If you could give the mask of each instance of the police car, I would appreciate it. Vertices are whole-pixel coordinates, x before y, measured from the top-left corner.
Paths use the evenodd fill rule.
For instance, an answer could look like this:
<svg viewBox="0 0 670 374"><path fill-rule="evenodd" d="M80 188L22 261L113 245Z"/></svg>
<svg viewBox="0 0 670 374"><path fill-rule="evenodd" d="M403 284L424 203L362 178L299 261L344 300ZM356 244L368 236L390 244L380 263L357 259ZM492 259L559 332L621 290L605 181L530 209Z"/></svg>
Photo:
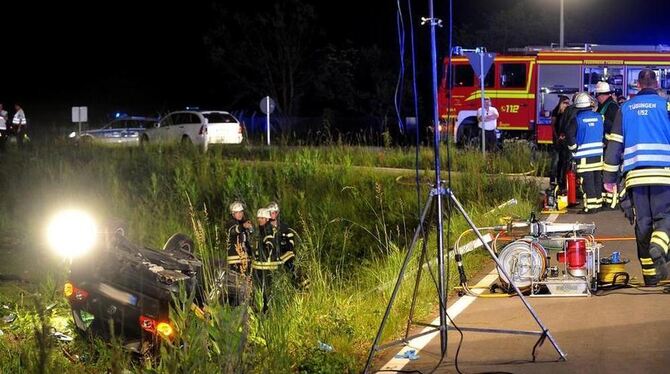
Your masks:
<svg viewBox="0 0 670 374"><path fill-rule="evenodd" d="M90 129L82 132L77 138L77 132L72 132L69 137L77 140L81 143L116 144L120 145L137 146L140 142L140 138L147 128L154 127L158 121L157 118L138 116L119 116L101 128L95 129Z"/></svg>

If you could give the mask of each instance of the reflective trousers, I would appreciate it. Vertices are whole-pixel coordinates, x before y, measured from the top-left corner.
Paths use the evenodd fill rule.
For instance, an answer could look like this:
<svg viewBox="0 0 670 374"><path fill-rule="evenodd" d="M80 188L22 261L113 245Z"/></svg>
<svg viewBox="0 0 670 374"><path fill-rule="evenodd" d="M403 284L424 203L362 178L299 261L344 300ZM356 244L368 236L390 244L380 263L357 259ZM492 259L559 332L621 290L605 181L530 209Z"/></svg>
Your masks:
<svg viewBox="0 0 670 374"><path fill-rule="evenodd" d="M670 186L664 185L630 187L629 192L635 211L635 230L638 255L642 268L645 283L652 284L661 279L656 279L658 274L655 263L664 262L659 260L661 256L667 257L670 231Z"/></svg>

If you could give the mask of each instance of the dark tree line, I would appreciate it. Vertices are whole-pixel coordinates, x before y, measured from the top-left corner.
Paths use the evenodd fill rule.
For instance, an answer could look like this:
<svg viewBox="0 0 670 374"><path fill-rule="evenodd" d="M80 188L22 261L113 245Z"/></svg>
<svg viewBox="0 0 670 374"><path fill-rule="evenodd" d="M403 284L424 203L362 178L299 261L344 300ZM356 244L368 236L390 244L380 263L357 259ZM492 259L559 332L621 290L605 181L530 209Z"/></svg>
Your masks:
<svg viewBox="0 0 670 374"><path fill-rule="evenodd" d="M284 115L321 115L325 109L349 115L385 115L391 108L395 65L389 61L389 54L377 46L356 46L350 42L334 43L319 25L319 16L314 7L299 0L281 0L264 9L230 11L223 6L214 6L216 25L209 30L205 37L205 43L209 50L212 61L232 94L233 106L255 106L263 96L269 95L277 100L278 107Z"/></svg>

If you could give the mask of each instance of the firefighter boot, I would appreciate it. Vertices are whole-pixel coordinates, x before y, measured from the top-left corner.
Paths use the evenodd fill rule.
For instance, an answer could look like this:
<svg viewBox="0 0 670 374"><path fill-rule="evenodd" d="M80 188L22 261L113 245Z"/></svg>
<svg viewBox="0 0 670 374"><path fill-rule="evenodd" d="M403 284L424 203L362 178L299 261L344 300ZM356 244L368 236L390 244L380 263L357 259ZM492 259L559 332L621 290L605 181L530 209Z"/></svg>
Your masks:
<svg viewBox="0 0 670 374"><path fill-rule="evenodd" d="M656 286L659 282L663 280L668 279L669 272L668 265L670 265L666 260L666 256L661 249L656 246L652 245L649 250L649 251L653 265L652 271L647 271L648 274L643 274L644 281L646 286ZM645 272L643 269L643 273Z"/></svg>

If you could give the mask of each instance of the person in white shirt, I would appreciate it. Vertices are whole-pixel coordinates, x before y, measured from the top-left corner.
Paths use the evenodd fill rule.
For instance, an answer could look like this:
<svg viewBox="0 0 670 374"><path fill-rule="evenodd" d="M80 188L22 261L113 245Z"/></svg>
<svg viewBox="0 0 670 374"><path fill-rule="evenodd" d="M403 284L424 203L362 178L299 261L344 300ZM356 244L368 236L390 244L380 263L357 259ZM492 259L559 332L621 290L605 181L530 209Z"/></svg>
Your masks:
<svg viewBox="0 0 670 374"><path fill-rule="evenodd" d="M477 116L479 124L479 127L484 129L485 142L486 150L491 152L496 150L497 140L496 133L497 121L499 114L496 108L491 105L491 99L486 96L484 103L484 108L479 108L477 112Z"/></svg>
<svg viewBox="0 0 670 374"><path fill-rule="evenodd" d="M28 140L27 131L27 120L24 112L22 108L19 104L15 104L15 113L12 120L12 124L19 146L22 147L24 143L24 140Z"/></svg>

